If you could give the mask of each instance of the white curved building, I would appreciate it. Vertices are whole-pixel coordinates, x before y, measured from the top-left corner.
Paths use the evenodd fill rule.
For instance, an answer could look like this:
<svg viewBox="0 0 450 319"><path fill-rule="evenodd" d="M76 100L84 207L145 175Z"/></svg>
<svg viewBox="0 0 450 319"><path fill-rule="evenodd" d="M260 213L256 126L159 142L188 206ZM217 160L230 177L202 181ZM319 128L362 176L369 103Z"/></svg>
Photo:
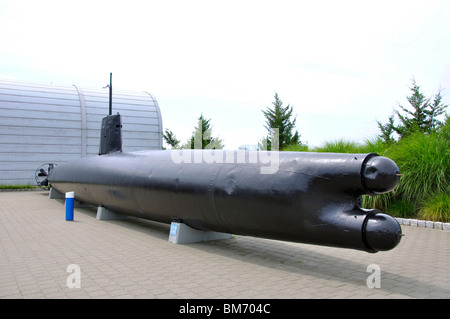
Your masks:
<svg viewBox="0 0 450 319"><path fill-rule="evenodd" d="M94 155L98 155L99 149L101 119L109 113L109 89L88 89L77 85L69 86L59 86L47 84L31 83L0 79L0 185L35 185L35 170L44 163L62 163L76 158ZM112 114L120 113L122 121L123 152L127 152L139 150L162 148L162 120L159 106L154 96L146 92L134 92L122 91L114 89L112 93Z"/></svg>

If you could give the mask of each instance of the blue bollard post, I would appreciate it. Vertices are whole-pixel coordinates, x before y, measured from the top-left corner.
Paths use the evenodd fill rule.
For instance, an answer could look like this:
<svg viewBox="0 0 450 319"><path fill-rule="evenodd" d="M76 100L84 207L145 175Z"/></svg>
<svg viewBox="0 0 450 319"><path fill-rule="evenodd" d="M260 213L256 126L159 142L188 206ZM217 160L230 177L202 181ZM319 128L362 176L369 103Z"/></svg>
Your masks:
<svg viewBox="0 0 450 319"><path fill-rule="evenodd" d="M65 214L66 221L72 221L74 216L74 192L67 192L65 195L65 208L66 216Z"/></svg>

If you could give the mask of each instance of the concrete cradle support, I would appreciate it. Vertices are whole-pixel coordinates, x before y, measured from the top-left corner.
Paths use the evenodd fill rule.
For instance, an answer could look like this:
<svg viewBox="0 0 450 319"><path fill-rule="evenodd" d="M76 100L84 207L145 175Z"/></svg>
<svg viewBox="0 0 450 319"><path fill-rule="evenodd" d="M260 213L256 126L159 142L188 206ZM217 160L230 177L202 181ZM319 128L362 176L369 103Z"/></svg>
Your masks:
<svg viewBox="0 0 450 319"><path fill-rule="evenodd" d="M206 231L194 229L183 223L177 222L172 222L170 229L169 242L177 244L185 244L203 241L216 240L233 238L232 234L210 231Z"/></svg>
<svg viewBox="0 0 450 319"><path fill-rule="evenodd" d="M66 195L65 194L60 192L54 188L50 188L49 197L49 199L65 199L66 197ZM83 208L94 207L94 206L88 203L83 202L76 199L74 201L74 208Z"/></svg>
<svg viewBox="0 0 450 319"><path fill-rule="evenodd" d="M60 192L54 188L52 188L54 187L50 188L49 197L49 199L65 199L65 194L61 192Z"/></svg>
<svg viewBox="0 0 450 319"><path fill-rule="evenodd" d="M132 219L137 218L131 216L120 214L114 212L101 205L97 207L97 213L96 218L99 220L117 220Z"/></svg>

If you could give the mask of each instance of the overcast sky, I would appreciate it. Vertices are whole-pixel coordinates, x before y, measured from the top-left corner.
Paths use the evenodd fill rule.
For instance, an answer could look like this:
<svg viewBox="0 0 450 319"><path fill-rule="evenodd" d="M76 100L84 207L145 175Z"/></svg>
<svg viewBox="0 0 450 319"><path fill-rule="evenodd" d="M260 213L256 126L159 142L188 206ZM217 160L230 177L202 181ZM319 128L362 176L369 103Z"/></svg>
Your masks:
<svg viewBox="0 0 450 319"><path fill-rule="evenodd" d="M82 87L100 88L109 83L109 73L113 72L113 89L151 92L157 99L162 113L164 128L170 128L183 143L190 135L200 114L212 119L213 133L223 139L227 149L235 149L242 144L255 144L265 135L263 110L271 106L276 92L284 103L293 106L302 142L315 146L341 138L360 142L378 135L376 120L386 122L397 104L407 105L407 97L413 76L426 96L434 96L441 87L445 103L450 105L450 1L395 1L334 1L251 1L245 0L229 1L152 1L42 0L36 1L0 0L0 76L18 80L68 85L76 84Z"/></svg>

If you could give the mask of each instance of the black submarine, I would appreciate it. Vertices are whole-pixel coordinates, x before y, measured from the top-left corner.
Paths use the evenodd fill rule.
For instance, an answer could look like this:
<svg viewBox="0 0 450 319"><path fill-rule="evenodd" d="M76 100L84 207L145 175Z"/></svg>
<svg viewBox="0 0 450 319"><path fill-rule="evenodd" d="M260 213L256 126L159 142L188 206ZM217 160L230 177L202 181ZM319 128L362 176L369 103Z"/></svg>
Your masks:
<svg viewBox="0 0 450 319"><path fill-rule="evenodd" d="M398 184L400 176L399 167L390 159L373 153L363 154L315 153L302 152L199 150L153 150L124 153L122 147L120 114L106 116L102 122L100 150L98 156L85 157L56 166L49 173L48 180L52 187L62 193L73 191L77 200L94 205L101 205L114 212L165 223L179 221L195 229L318 245L355 249L373 253L390 250L398 245L402 236L402 230L396 219L376 209L361 209L361 195L376 195L392 191Z"/></svg>

